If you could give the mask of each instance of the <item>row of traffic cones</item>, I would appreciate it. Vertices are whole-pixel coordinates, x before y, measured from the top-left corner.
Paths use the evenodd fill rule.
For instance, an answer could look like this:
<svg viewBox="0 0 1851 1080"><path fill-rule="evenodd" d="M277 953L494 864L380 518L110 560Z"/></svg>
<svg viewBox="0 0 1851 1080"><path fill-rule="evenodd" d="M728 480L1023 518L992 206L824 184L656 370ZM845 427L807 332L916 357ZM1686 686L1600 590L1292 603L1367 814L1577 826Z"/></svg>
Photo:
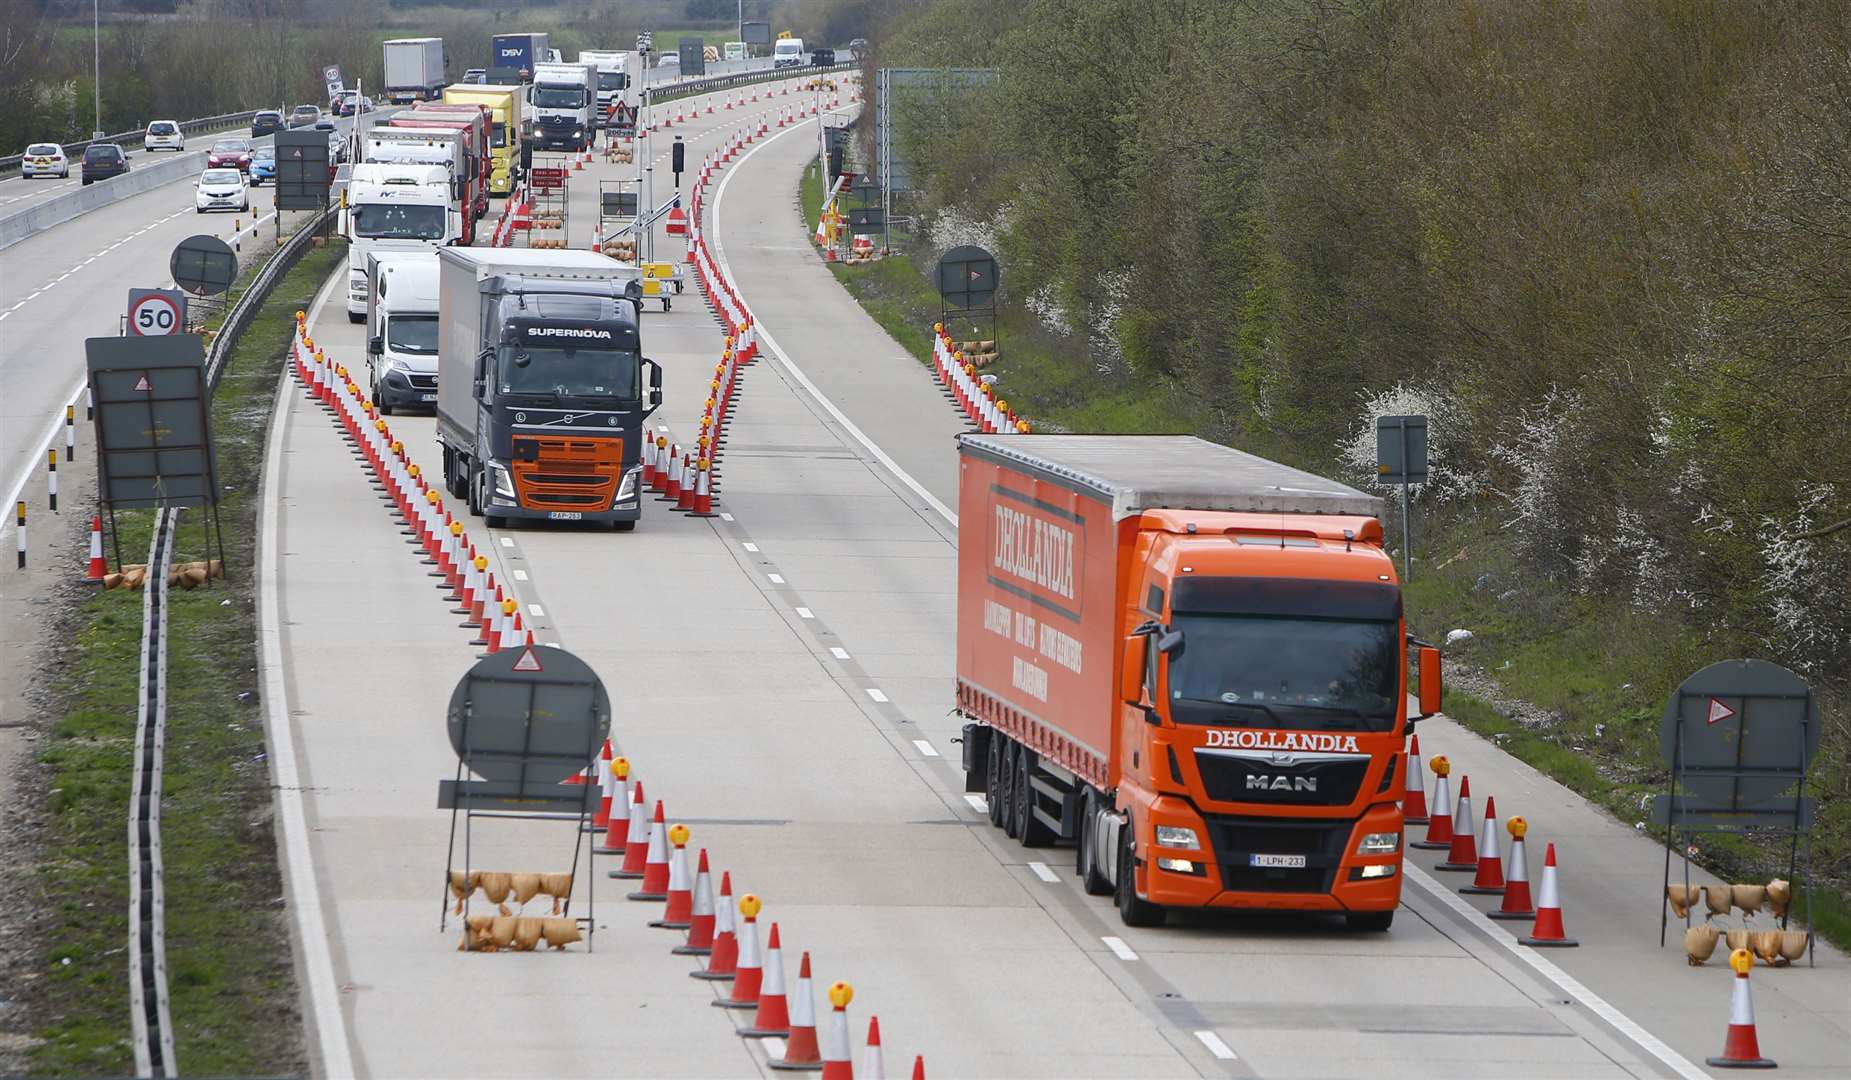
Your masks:
<svg viewBox="0 0 1851 1080"><path fill-rule="evenodd" d="M1426 798L1418 734L1410 740L1403 812L1408 825L1427 824L1426 836L1408 846L1448 852L1446 859L1435 867L1438 871L1474 873L1472 883L1459 888L1460 893L1501 896L1501 905L1487 916L1501 920L1533 919L1532 931L1518 941L1530 947L1573 947L1579 943L1565 933L1557 875L1557 856L1554 843L1547 845L1538 895L1532 904L1525 849L1526 821L1522 816L1511 816L1504 825L1511 838L1508 868L1500 852L1495 799L1487 796L1483 821L1475 839L1471 817L1469 777L1461 777L1457 799L1450 792L1450 761L1442 754L1430 760L1435 776L1432 804ZM1754 955L1744 948L1731 953L1732 980L1731 1012L1722 1055L1705 1059L1709 1066L1723 1068L1774 1068L1776 1063L1760 1055L1749 982Z"/></svg>
<svg viewBox="0 0 1851 1080"><path fill-rule="evenodd" d="M933 328L935 339L933 352L935 372L958 408L984 433L1032 433L1032 427L1026 418L1014 413L1006 401L997 396L990 376L979 376L975 367L955 345L943 324L937 322ZM833 245L827 249L833 258Z"/></svg>

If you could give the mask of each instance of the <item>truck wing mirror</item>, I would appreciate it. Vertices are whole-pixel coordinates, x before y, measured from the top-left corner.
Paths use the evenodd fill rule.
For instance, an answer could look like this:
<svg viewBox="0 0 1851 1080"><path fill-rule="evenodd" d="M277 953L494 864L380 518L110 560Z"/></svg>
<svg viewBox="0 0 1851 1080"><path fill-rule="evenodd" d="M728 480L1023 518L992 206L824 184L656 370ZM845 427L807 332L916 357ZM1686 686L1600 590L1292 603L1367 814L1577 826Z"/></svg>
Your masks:
<svg viewBox="0 0 1851 1080"><path fill-rule="evenodd" d="M369 353L375 355L379 355L383 353L383 336L374 336L369 338L367 348Z"/></svg>
<svg viewBox="0 0 1851 1080"><path fill-rule="evenodd" d="M1420 645L1418 652L1418 694L1421 719L1438 714L1442 707L1442 689L1441 654L1438 648L1428 645Z"/></svg>
<svg viewBox="0 0 1851 1080"><path fill-rule="evenodd" d="M1146 634L1132 634L1124 640L1120 681L1120 698L1126 705L1139 706L1143 700L1143 689L1149 639Z"/></svg>
<svg viewBox="0 0 1851 1080"><path fill-rule="evenodd" d="M493 353L493 349L485 349L477 356L474 378L474 396L479 400L485 396L488 366L488 362Z"/></svg>

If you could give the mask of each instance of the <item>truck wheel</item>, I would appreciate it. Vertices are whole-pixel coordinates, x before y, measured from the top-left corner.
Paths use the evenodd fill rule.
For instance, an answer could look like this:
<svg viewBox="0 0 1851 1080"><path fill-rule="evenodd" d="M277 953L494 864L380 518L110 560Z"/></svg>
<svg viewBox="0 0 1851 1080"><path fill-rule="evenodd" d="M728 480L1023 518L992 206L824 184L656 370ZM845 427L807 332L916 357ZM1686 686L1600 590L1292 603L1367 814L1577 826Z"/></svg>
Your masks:
<svg viewBox="0 0 1851 1080"><path fill-rule="evenodd" d="M1095 795L1088 789L1083 796L1076 859L1076 870L1086 894L1098 896L1110 895L1113 891L1111 883L1101 871L1096 856L1098 837L1099 803Z"/></svg>
<svg viewBox="0 0 1851 1080"><path fill-rule="evenodd" d="M1013 812L1017 746L1011 739L1005 745L1002 755L1002 767L998 784L999 802L1002 808L1002 825L1005 835L1011 838L1017 837L1016 825L1017 819Z"/></svg>
<svg viewBox="0 0 1851 1080"><path fill-rule="evenodd" d="M1002 828L1004 821L1004 807L1002 791L1002 774L1005 767L1004 747L1005 737L992 727L987 750L987 763L985 783L985 795L990 822L995 827Z"/></svg>
<svg viewBox="0 0 1851 1080"><path fill-rule="evenodd" d="M1035 848L1046 847L1056 839L1055 833L1034 815L1035 802L1038 797L1032 782L1037 755L1023 747L1017 754L1017 769L1014 783L1015 797L1012 807L1016 820L1015 834L1024 847Z"/></svg>
<svg viewBox="0 0 1851 1080"><path fill-rule="evenodd" d="M481 486L473 474L467 483L467 501L469 513L473 516L480 517L484 515L484 504L481 493Z"/></svg>
<svg viewBox="0 0 1851 1080"><path fill-rule="evenodd" d="M1394 908L1387 911L1348 913L1345 918L1348 929L1358 932L1386 932L1391 928L1395 913Z"/></svg>
<svg viewBox="0 0 1851 1080"><path fill-rule="evenodd" d="M1120 847L1116 892L1117 904L1122 922L1128 927L1154 927L1163 925L1167 916L1163 907L1140 898L1136 895L1134 853L1134 821L1127 824Z"/></svg>

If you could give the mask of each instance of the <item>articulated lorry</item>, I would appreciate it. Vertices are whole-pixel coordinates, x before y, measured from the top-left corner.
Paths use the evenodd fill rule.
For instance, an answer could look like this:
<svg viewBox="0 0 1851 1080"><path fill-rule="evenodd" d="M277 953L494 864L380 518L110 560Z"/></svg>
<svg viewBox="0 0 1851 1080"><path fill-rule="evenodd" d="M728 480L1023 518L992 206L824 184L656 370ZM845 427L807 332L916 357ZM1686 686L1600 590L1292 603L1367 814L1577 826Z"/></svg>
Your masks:
<svg viewBox="0 0 1851 1080"><path fill-rule="evenodd" d="M435 100L448 80L443 38L430 37L387 40L383 44L384 96L394 103Z"/></svg>
<svg viewBox="0 0 1851 1080"><path fill-rule="evenodd" d="M1377 496L1191 436L964 435L960 439L957 684L967 788L987 797L991 820L1029 848L1074 841L1077 873L1089 894L1114 894L1127 925L1159 925L1167 908L1238 908L1340 913L1358 930L1386 930L1401 890L1405 739L1411 722L1439 710L1439 652L1407 637L1395 568L1385 552ZM1409 661L1418 665L1419 714L1408 715Z"/></svg>
<svg viewBox="0 0 1851 1080"><path fill-rule="evenodd" d="M540 64L535 70L533 80L533 101L535 112L534 134L536 149L582 151L593 144L596 131L594 109L598 80L596 69L592 64L549 64Z"/></svg>
<svg viewBox="0 0 1851 1080"><path fill-rule="evenodd" d="M439 251L439 311L438 430L447 488L494 528L511 518L608 522L619 531L632 530L640 516L642 425L661 402L661 368L640 353L640 301L626 294L638 270L589 251L450 247Z"/></svg>
<svg viewBox="0 0 1851 1080"><path fill-rule="evenodd" d="M461 244L468 245L474 242L476 192L486 179L477 169L477 160L470 146L468 133L448 128L402 127L389 124L367 129L363 135L361 155L364 162L409 165L438 165L448 171L451 203L461 216L462 228Z"/></svg>
<svg viewBox="0 0 1851 1080"><path fill-rule="evenodd" d="M389 252L427 252L462 241L465 218L453 202L449 170L441 165L370 162L355 165L343 198L341 230L349 239L346 307L350 322L362 322L367 316L370 289L366 263L371 254Z"/></svg>
<svg viewBox="0 0 1851 1080"><path fill-rule="evenodd" d="M611 50L581 50L577 58L579 63L590 65L594 70L597 78L593 119L594 126L606 126L613 102L625 99L630 81L631 53Z"/></svg>
<svg viewBox="0 0 1851 1080"><path fill-rule="evenodd" d="M490 197L504 197L511 193L520 176L521 104L520 89L516 87L483 85L477 86L453 85L443 90L443 103L447 105L475 105L487 110L489 122L489 168L487 190Z"/></svg>
<svg viewBox="0 0 1851 1080"><path fill-rule="evenodd" d="M478 219L486 215L489 205L488 183L492 172L491 124L489 114L479 105L435 103L423 104L392 116L388 126L395 128L447 129L463 133L465 151L471 159L467 172L469 197L468 212Z"/></svg>
<svg viewBox="0 0 1851 1080"><path fill-rule="evenodd" d="M487 74L491 82L512 81L529 82L538 64L548 62L551 51L547 33L516 33L496 35L492 38L490 67Z"/></svg>

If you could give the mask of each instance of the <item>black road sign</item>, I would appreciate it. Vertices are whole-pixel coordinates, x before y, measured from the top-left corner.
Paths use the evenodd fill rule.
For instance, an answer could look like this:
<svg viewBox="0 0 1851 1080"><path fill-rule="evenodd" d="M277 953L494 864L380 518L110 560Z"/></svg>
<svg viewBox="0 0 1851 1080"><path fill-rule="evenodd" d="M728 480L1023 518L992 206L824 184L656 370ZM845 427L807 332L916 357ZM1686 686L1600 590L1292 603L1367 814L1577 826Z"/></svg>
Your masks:
<svg viewBox="0 0 1851 1080"><path fill-rule="evenodd" d="M678 66L680 74L684 76L705 74L705 39L683 37L678 42Z"/></svg>
<svg viewBox="0 0 1851 1080"><path fill-rule="evenodd" d="M886 222L884 212L880 206L863 208L851 207L848 211L848 224L851 231L879 229L883 228ZM949 305L952 299L947 295L945 299Z"/></svg>
<svg viewBox="0 0 1851 1080"><path fill-rule="evenodd" d="M238 275L238 256L222 239L204 234L189 237L176 246L170 258L170 273L178 286L199 295L219 295L228 290Z"/></svg>
<svg viewBox="0 0 1851 1080"><path fill-rule="evenodd" d="M1730 660L1709 665L1687 678L1667 701L1660 721L1660 753L1687 792L1721 810L1751 808L1789 792L1802 779L1804 769L1816 757L1821 725L1817 700L1806 681L1781 666L1760 660Z"/></svg>
<svg viewBox="0 0 1851 1080"><path fill-rule="evenodd" d="M440 786L439 807L553 812L576 809L584 799L582 788L561 783L594 760L611 725L611 703L603 683L586 663L563 649L544 646L525 646L501 651L482 660L463 676L453 693L447 714L449 740L461 763L480 780L445 781Z"/></svg>
<svg viewBox="0 0 1851 1080"><path fill-rule="evenodd" d="M85 341L91 392L95 396L100 498L110 510L167 506L215 505L218 492L207 411L203 340L199 335L175 334L163 336L90 338Z"/></svg>
<svg viewBox="0 0 1851 1080"><path fill-rule="evenodd" d="M951 310L966 310L987 308L992 305L1000 281L994 257L983 248L966 245L949 250L938 262L937 271L938 290L947 308Z"/></svg>
<svg viewBox="0 0 1851 1080"><path fill-rule="evenodd" d="M329 135L311 128L290 131L278 131L275 136L276 165L275 188L275 203L278 210L320 210L327 205L331 181Z"/></svg>
<svg viewBox="0 0 1851 1080"><path fill-rule="evenodd" d="M1423 415L1384 415L1377 417L1378 480L1384 484L1423 483L1428 479L1428 418Z"/></svg>
<svg viewBox="0 0 1851 1080"><path fill-rule="evenodd" d="M749 45L767 45L771 44L772 37L769 23L761 21L748 21L741 24L741 34L743 42Z"/></svg>

